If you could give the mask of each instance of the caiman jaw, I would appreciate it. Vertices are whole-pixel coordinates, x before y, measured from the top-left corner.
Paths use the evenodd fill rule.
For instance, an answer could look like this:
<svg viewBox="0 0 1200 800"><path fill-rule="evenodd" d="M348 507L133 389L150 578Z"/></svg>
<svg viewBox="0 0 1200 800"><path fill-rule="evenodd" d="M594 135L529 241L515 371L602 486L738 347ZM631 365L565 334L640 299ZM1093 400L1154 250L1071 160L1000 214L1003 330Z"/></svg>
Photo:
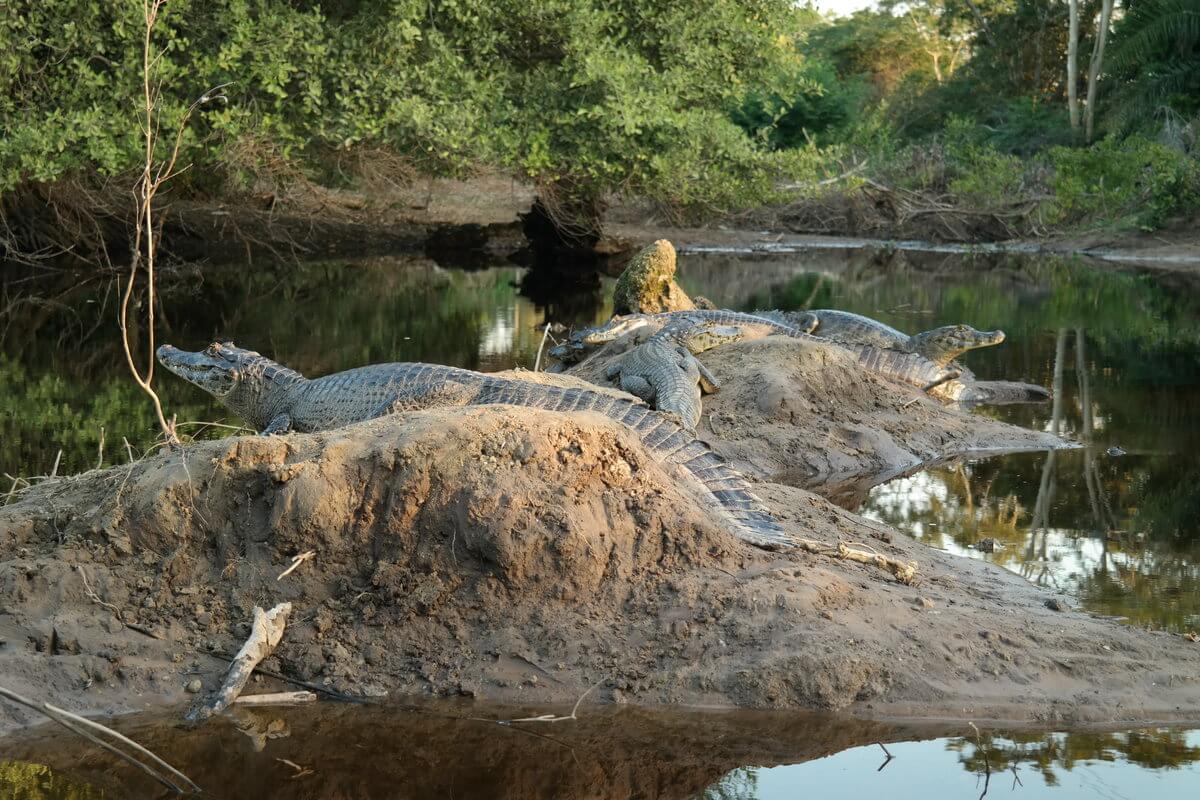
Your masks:
<svg viewBox="0 0 1200 800"><path fill-rule="evenodd" d="M643 317L636 316L628 319L619 320L615 318L609 325L601 329L592 331L582 337L582 342L586 345L598 345L613 341L628 332L648 325L649 321Z"/></svg>
<svg viewBox="0 0 1200 800"><path fill-rule="evenodd" d="M224 397L232 390L240 377L237 369L224 358L221 353L222 345L214 343L203 351L197 352L184 351L167 344L160 346L156 352L157 359L167 370L196 385L218 398Z"/></svg>

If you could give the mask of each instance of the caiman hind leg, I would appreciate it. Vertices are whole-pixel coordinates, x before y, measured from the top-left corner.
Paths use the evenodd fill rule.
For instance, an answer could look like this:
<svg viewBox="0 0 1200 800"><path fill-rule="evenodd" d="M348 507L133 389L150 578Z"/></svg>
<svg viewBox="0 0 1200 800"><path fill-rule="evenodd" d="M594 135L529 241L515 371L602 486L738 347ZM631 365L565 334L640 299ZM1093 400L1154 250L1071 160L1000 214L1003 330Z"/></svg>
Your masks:
<svg viewBox="0 0 1200 800"><path fill-rule="evenodd" d="M703 394L715 394L720 390L721 384L714 374L702 363L696 360L696 367L699 373L699 385Z"/></svg>
<svg viewBox="0 0 1200 800"><path fill-rule="evenodd" d="M291 432L292 424L291 417L285 413L281 413L273 418L268 424L259 434L263 436L278 435L283 435Z"/></svg>

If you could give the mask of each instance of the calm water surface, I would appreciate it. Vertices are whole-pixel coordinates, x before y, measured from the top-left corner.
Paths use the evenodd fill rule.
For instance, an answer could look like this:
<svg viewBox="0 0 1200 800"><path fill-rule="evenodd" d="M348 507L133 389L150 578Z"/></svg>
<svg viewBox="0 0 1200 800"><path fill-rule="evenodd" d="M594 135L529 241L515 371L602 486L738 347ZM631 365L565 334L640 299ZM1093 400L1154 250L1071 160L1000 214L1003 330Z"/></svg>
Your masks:
<svg viewBox="0 0 1200 800"><path fill-rule="evenodd" d="M494 720L531 715L536 709L504 709L447 702L423 710L337 706L239 713L188 733L172 719L123 719L117 727L144 743L201 785L213 800L384 798L645 798L768 799L872 797L976 800L983 794L1021 798L1188 798L1200 784L1200 731L1149 729L1115 733L1020 732L900 726L804 713L714 712L583 707L578 721L553 724L498 725ZM0 796L36 800L97 800L101 798L165 797L170 795L130 767L53 730L40 730L0 745Z"/></svg>
<svg viewBox="0 0 1200 800"><path fill-rule="evenodd" d="M1200 284L1183 277L1031 257L840 251L764 256L688 255L681 258L681 281L689 291L735 309L836 307L864 313L913 332L956 321L1008 332L1005 345L969 354L965 361L980 377L1028 380L1056 387L1058 403L978 411L1083 443L1081 450L956 461L886 481L864 475L861 493L845 502L935 547L996 562L1092 611L1119 616L1133 624L1182 632L1200 629ZM747 748L717 757L713 742L733 736L709 716L665 728L688 731L673 756L687 769L638 772L660 747L663 719L642 720L631 727L650 730L611 764L578 743L564 748L532 735L489 726L488 733L517 764L532 741L591 780L586 791L561 773L561 795L517 777L474 751L456 750L452 733L444 756L419 742L387 753L309 754L295 735L265 742L265 750L237 756L254 775L230 774L228 796L359 797L456 796L626 796L653 782L646 796L821 797L979 797L989 770L988 796L1016 792L1028 797L1200 797L1200 733L1163 730L1067 734L940 731L846 734L845 723L807 721L803 733L826 749L763 750L761 744L798 724L779 717L755 719ZM533 365L546 321L580 326L607 318L609 282L556 295L540 287L538 304L521 295L524 269L449 270L418 256L354 262L185 273L163 293L164 340L188 349L228 337L312 375L380 361L423 360L486 370ZM27 284L3 286L8 311L0 319L0 474L35 476L118 463L153 443L151 416L126 377L114 331L113 286L72 280L30 296ZM44 797L125 797L106 782L115 772L81 753L77 760L41 760L64 771L43 774ZM238 424L197 390L167 375L160 383L165 402L181 421ZM0 766L0 798L7 780L31 780L33 766ZM319 777L292 778L277 757L312 767ZM243 735L193 757L205 768ZM355 718L346 717L344 735L368 739ZM591 735L557 727L536 732L556 738ZM360 770L388 759L376 785ZM324 718L310 735L327 744L331 722ZM78 775L105 794L73 793ZM605 731L610 739L633 724L628 717ZM431 730L428 715L418 717L416 740ZM188 424L200 436L222 435L228 431ZM896 757L882 771L881 739ZM179 739L181 759L193 758L189 738ZM391 715L361 725L404 725ZM549 768L535 758L529 775Z"/></svg>

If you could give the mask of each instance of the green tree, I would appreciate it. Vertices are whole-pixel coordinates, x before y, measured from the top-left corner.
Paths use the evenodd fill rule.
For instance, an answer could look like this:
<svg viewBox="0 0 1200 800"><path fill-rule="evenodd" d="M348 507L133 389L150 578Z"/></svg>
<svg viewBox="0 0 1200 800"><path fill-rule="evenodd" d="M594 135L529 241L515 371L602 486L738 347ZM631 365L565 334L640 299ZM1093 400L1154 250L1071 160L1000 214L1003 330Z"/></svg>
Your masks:
<svg viewBox="0 0 1200 800"><path fill-rule="evenodd" d="M1138 0L1115 26L1110 63L1112 68L1111 79L1115 96L1112 108L1117 122L1128 127L1141 120L1154 118L1154 112L1165 107L1185 117L1195 115L1200 109L1200 0Z"/></svg>

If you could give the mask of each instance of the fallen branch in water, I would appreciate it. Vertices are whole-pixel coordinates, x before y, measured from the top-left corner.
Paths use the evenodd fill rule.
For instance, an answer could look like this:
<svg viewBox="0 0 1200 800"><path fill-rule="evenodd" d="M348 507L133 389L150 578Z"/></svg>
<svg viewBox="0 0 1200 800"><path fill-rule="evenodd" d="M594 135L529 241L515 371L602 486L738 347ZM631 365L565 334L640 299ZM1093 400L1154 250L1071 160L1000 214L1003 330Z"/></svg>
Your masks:
<svg viewBox="0 0 1200 800"><path fill-rule="evenodd" d="M797 539L797 547L807 552L874 565L890 573L902 583L909 585L915 584L917 579L918 564L914 561L903 562L872 550L862 550L840 543L835 546L809 539Z"/></svg>
<svg viewBox="0 0 1200 800"><path fill-rule="evenodd" d="M361 697L357 697L338 692L322 685L308 682L265 669L259 665L254 668L254 672L267 677L304 688L338 701L359 704L364 704L368 701ZM235 660L226 654L218 653L206 653L204 654L231 663Z"/></svg>
<svg viewBox="0 0 1200 800"><path fill-rule="evenodd" d="M38 712L121 759L140 769L155 780L178 794L192 793L199 794L202 790L184 774L138 743L105 726L47 703L38 703L1 686L0 696ZM148 758L176 779L177 783L137 757L86 731L85 727L101 732Z"/></svg>
<svg viewBox="0 0 1200 800"><path fill-rule="evenodd" d="M551 714L547 714L531 717L500 720L487 720L480 718L472 718L496 723L505 726L517 723L525 723L538 722L551 723L578 720L577 712L584 699L593 691L608 679L604 678L591 686L577 699L570 715L558 716Z"/></svg>
<svg viewBox="0 0 1200 800"><path fill-rule="evenodd" d="M221 689L205 703L195 708L186 715L187 722L196 723L204 721L228 707L239 695L259 662L267 658L282 638L287 618L291 610L291 603L282 603L267 611L257 606L253 609L254 619L252 629L246 642L233 659Z"/></svg>

